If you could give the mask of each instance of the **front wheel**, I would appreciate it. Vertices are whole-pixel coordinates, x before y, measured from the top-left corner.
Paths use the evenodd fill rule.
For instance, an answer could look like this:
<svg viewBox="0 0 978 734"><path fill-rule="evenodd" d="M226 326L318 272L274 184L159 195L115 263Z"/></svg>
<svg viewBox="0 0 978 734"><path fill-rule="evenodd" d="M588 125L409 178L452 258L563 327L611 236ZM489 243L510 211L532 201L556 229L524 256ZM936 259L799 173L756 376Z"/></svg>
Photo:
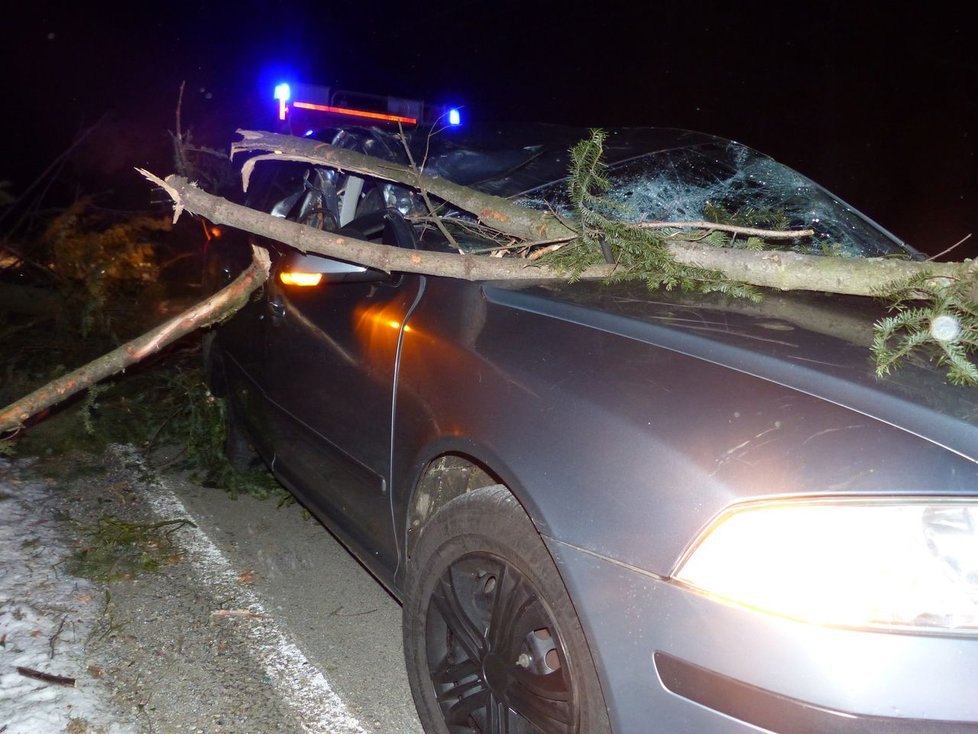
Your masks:
<svg viewBox="0 0 978 734"><path fill-rule="evenodd" d="M529 518L507 489L497 484L453 499L426 525L408 564L403 619L405 655L412 691L425 731L434 733L525 734L534 733L599 734L611 728L593 661L576 613L548 551Z"/></svg>

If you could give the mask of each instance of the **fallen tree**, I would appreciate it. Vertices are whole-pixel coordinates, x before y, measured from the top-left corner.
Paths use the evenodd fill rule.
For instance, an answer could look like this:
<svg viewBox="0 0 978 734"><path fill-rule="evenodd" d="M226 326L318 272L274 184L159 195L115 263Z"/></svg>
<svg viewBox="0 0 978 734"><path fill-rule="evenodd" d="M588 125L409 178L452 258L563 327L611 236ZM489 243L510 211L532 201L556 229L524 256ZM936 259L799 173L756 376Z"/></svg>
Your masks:
<svg viewBox="0 0 978 734"><path fill-rule="evenodd" d="M335 169L411 188L472 216L480 228L518 245L525 256L497 257L412 250L371 243L257 211L206 192L182 176L171 175L163 179L139 168L145 177L165 190L173 200L175 222L185 211L287 245L305 253L315 253L387 272L411 272L471 280L612 279L636 275L602 240L599 244L609 262L575 266L536 255L581 242L594 246L597 239L644 245L659 251L649 262L665 271L639 274L651 285L695 285L703 290L746 286L788 291L802 290L892 299L896 315L877 324L873 350L881 376L912 351L929 344L937 347L936 360L947 365L952 381L978 385L978 371L970 357L978 342L978 264L973 260L945 263L884 258L834 257L773 249L721 247L696 241L715 231L767 241L809 236L812 231L751 228L711 221L622 223L610 221L601 210L600 191L592 191L593 181L602 182L600 158L602 135L599 131L572 152L571 186L580 218L570 220L425 174L419 168L382 160L306 138L243 130L242 139L231 146L232 155L254 153L242 166L242 183L246 190L255 166L263 161L293 161ZM0 432L14 430L33 414L122 369L188 332L230 316L268 276L268 255L256 249L251 268L217 296L92 363L44 387L0 412ZM691 230L693 234L673 239L675 233Z"/></svg>
<svg viewBox="0 0 978 734"><path fill-rule="evenodd" d="M291 245L304 252L312 252L387 271L417 272L474 280L501 279L566 279L567 271L538 260L414 252L354 240L262 214L208 194L180 176L168 176L165 181L141 171L170 194L175 203L175 220L184 209L203 216L218 224L224 224ZM840 258L781 251L727 249L685 241L666 244L669 255L680 265L719 271L732 281L781 290L803 290L865 296L881 296L896 284L924 276L960 281L976 278L978 263L971 261L952 263L921 262L883 258ZM575 239L581 232L553 214L529 209L505 199L426 175L414 169L310 139L241 129L242 140L231 144L231 155L261 151L242 165L242 182L246 191L255 166L262 161L293 161L331 167L424 190L453 206L475 215L483 225L528 243L550 243ZM615 265L597 265L576 273L575 277L604 280L616 273ZM705 229L706 222L661 222L641 225L647 227ZM764 236L778 235L767 230ZM806 232L792 232L793 237Z"/></svg>
<svg viewBox="0 0 978 734"><path fill-rule="evenodd" d="M416 251L354 239L260 212L207 193L183 177L171 175L164 180L140 169L143 175L166 190L174 200L177 218L184 210L204 217L216 224L230 226L289 245L302 252L323 255L388 272L414 272L471 280L515 279L520 280L567 279L568 271L537 260L518 258L490 258L479 255ZM978 266L974 261L938 263L879 258L836 258L779 251L732 250L686 242L668 244L669 253L682 265L720 271L730 280L783 291L802 290L864 296L880 296L896 283L923 276L953 280L974 279ZM505 233L533 241L541 226L547 232L550 225L530 216L524 220L525 230L513 219L508 217ZM575 274L575 278L604 280L615 275L618 268L612 264L595 265ZM499 198L481 194L477 199L482 205L480 219L490 223L505 215L490 206ZM311 156L305 161L321 165L329 158Z"/></svg>

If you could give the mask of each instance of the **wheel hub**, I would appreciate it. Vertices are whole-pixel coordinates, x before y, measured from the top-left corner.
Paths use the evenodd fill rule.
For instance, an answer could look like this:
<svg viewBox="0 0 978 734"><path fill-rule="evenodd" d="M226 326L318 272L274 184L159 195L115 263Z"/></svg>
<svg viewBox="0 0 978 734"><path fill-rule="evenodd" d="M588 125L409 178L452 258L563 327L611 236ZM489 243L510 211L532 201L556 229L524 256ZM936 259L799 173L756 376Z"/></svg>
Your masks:
<svg viewBox="0 0 978 734"><path fill-rule="evenodd" d="M567 658L553 619L537 589L524 574L498 556L472 552L454 561L445 571L432 590L426 621L427 656L433 689L450 731L480 733L506 731L516 734L535 732L578 733L579 707L572 680L562 662Z"/></svg>

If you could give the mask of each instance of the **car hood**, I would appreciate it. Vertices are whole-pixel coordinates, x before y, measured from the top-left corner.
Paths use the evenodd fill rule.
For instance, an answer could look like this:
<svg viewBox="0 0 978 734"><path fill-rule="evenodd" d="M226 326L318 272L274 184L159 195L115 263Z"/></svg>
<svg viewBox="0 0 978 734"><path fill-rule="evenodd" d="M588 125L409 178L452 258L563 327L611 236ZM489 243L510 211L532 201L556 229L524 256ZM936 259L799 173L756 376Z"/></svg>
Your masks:
<svg viewBox="0 0 978 734"><path fill-rule="evenodd" d="M486 285L486 296L497 302L631 338L734 369L831 402L886 423L948 449L978 463L978 389L949 384L942 368L914 355L885 378L877 378L870 348L874 322L886 313L884 308L872 299L813 293L769 294L759 303L717 295L691 295L665 291L649 292L642 283L608 284L595 282L514 285L503 283Z"/></svg>

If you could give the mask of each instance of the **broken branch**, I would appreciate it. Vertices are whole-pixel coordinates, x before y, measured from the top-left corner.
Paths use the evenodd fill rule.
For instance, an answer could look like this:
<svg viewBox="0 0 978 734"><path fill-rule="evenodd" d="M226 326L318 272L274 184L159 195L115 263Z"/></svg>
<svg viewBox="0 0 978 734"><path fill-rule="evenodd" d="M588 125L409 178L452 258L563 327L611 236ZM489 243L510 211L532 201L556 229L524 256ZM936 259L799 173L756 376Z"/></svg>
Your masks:
<svg viewBox="0 0 978 734"><path fill-rule="evenodd" d="M424 190L449 203L473 214L499 232L527 239L555 239L577 235L552 214L527 209L507 199L477 191L467 186L455 184L444 179L417 172L408 166L386 161L311 139L258 131L238 130L243 140L231 144L231 155L255 151L267 151L267 155L259 155L248 159L242 166L242 182L246 191L256 162L267 160L309 162L401 184L416 189Z"/></svg>
<svg viewBox="0 0 978 734"><path fill-rule="evenodd" d="M239 205L205 192L182 177L169 175L164 182L180 207L205 217L216 224L224 224L289 245L303 252L310 252L388 272L424 273L470 280L540 280L567 279L566 272L538 262L531 263L522 258L501 258L412 250L373 243L320 230ZM933 263L881 258L853 258L807 255L791 252L742 250L683 242L668 242L666 246L670 255L682 265L720 271L728 278L738 282L781 290L806 290L875 297L894 284L924 274L935 279L972 279L978 271L977 262ZM594 265L579 274L581 279L605 279L617 273L615 265ZM492 203L496 198L470 190L473 206ZM532 240L534 231L521 231L510 222L515 236Z"/></svg>
<svg viewBox="0 0 978 734"><path fill-rule="evenodd" d="M0 433L15 432L31 416L100 381L123 370L198 328L210 325L226 318L246 304L251 293L266 280L271 265L267 251L254 247L252 264L230 284L207 299L148 332L78 369L39 388L27 396L0 410Z"/></svg>

